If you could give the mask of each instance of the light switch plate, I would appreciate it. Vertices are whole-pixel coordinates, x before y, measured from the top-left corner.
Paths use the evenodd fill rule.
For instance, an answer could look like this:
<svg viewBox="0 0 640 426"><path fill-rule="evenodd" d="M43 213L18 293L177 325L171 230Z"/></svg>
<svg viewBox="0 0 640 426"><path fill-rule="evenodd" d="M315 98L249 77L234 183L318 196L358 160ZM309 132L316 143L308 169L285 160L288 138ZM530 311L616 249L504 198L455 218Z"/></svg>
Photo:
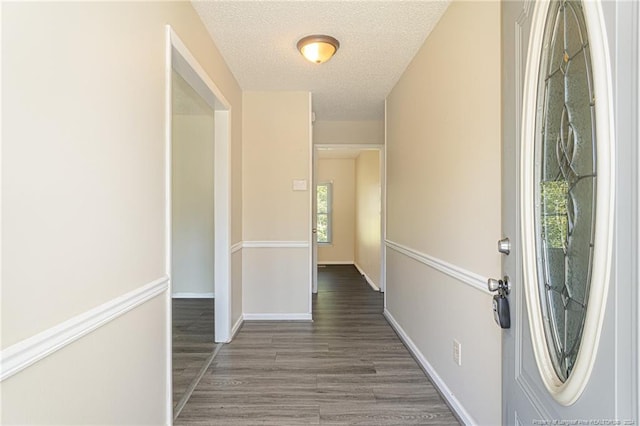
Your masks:
<svg viewBox="0 0 640 426"><path fill-rule="evenodd" d="M453 358L455 363L459 366L461 365L461 343L454 339L453 342Z"/></svg>
<svg viewBox="0 0 640 426"><path fill-rule="evenodd" d="M303 180L293 180L293 190L296 191L306 191L307 189L307 180Z"/></svg>

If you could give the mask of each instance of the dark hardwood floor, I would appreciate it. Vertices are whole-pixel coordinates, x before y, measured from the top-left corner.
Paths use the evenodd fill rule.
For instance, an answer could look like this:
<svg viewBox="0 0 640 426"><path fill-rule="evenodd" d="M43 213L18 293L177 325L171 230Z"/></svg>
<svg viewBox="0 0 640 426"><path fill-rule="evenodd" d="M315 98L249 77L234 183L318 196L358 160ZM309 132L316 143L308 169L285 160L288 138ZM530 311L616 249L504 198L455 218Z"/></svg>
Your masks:
<svg viewBox="0 0 640 426"><path fill-rule="evenodd" d="M319 293L313 297L313 322L246 322L232 343L224 345L203 377L176 421L175 425L298 425L317 424L368 425L458 425L457 420L382 315L383 305L382 294L373 291L353 266L329 266L319 269Z"/></svg>
<svg viewBox="0 0 640 426"><path fill-rule="evenodd" d="M172 299L172 344L173 354L172 358L173 388L173 401L174 409L184 396L193 380L196 379L201 369L205 364L215 349L214 336L214 299Z"/></svg>

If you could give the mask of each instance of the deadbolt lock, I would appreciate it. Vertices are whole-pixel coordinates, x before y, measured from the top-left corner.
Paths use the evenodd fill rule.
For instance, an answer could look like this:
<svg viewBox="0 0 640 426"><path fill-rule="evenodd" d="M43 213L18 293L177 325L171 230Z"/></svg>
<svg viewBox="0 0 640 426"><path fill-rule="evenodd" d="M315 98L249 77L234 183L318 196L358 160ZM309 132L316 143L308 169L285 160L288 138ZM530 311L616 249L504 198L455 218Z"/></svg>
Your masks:
<svg viewBox="0 0 640 426"><path fill-rule="evenodd" d="M498 252L507 255L510 255L511 243L508 237L499 240L498 243Z"/></svg>

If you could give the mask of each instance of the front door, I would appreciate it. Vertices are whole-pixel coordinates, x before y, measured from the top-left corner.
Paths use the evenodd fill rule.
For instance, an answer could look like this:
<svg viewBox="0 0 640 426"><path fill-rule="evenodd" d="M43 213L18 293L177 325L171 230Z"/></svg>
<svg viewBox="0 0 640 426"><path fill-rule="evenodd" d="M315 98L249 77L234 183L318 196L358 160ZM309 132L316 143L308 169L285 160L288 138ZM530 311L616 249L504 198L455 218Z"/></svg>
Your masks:
<svg viewBox="0 0 640 426"><path fill-rule="evenodd" d="M503 201L502 214L503 242L503 293L510 306L510 328L503 330L503 424L638 424L637 278L638 240L637 130L638 96L638 2L563 1L559 0L535 2L516 0L502 2Z"/></svg>

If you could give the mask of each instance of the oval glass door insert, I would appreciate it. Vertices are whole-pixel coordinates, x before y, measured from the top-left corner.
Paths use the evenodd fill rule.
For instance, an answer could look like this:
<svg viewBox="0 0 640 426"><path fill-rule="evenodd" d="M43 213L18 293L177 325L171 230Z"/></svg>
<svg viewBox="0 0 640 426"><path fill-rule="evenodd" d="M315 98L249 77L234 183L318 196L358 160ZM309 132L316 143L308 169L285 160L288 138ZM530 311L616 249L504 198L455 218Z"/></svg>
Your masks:
<svg viewBox="0 0 640 426"><path fill-rule="evenodd" d="M582 340L592 276L597 195L596 186L596 135L595 102L589 41L581 3L573 1L555 1L549 6L543 44L546 48L541 57L538 86L537 109L539 113L535 143L536 166L535 215L538 282L544 328L549 354L556 374L563 383L568 379L573 369Z"/></svg>

